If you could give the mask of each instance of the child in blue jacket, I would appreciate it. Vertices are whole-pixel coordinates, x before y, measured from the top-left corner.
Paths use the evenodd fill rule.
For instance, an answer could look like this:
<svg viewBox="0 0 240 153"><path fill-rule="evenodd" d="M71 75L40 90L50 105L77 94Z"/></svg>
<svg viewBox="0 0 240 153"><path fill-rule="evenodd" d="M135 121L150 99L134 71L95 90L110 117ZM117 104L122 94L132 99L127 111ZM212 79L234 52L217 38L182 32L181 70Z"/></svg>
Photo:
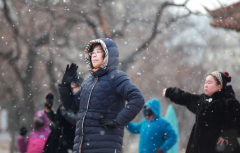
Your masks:
<svg viewBox="0 0 240 153"><path fill-rule="evenodd" d="M133 124L135 123L130 122L126 127L131 133L136 134L140 134L139 149L139 153L165 153L175 144L177 140L177 136L175 132L172 128L171 126L165 119L161 118L160 113L160 102L156 99L151 99L144 105L144 109L143 111L145 119L144 119L139 123Z"/></svg>

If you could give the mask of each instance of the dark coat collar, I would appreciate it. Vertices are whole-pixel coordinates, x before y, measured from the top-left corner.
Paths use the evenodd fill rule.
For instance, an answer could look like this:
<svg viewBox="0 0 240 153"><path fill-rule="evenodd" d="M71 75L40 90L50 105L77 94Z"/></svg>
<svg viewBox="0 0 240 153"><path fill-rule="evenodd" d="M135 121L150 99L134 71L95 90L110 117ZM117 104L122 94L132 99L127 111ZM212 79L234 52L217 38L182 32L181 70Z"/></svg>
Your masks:
<svg viewBox="0 0 240 153"><path fill-rule="evenodd" d="M230 99L231 98L232 99L236 99L235 96L235 92L233 90L231 85L227 85L229 86L226 86L226 88L220 91L215 92L212 96L209 96L205 95L205 98L208 99L210 98L215 99L225 98Z"/></svg>

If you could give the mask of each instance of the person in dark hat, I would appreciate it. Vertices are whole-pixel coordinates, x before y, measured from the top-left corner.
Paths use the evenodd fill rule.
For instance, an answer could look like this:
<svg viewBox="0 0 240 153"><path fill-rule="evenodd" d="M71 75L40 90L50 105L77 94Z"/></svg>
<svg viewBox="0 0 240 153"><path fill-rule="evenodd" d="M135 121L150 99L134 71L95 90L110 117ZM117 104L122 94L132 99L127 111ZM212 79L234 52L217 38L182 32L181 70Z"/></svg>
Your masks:
<svg viewBox="0 0 240 153"><path fill-rule="evenodd" d="M51 132L45 146L43 150L43 153L68 153L69 150L72 150L73 143L75 130L75 127L77 119L76 113L67 111L62 105L60 105L55 113L52 109L52 106L54 101L54 97L52 93L48 93L46 97L45 108L45 113L50 120L51 122L50 126L51 128ZM78 91L81 87L81 84L83 80L82 76L76 75L72 82L71 83L72 92L74 93Z"/></svg>
<svg viewBox="0 0 240 153"><path fill-rule="evenodd" d="M188 93L178 88L165 88L163 91L163 96L169 98L173 102L187 107L190 111L196 115L196 120L191 133L187 148L186 153L240 153L240 148L239 143L237 139L240 135L240 103L236 98L232 86L227 84L227 83L231 82L231 77L228 72L223 72L215 71L206 76L204 88L204 93L200 95Z"/></svg>

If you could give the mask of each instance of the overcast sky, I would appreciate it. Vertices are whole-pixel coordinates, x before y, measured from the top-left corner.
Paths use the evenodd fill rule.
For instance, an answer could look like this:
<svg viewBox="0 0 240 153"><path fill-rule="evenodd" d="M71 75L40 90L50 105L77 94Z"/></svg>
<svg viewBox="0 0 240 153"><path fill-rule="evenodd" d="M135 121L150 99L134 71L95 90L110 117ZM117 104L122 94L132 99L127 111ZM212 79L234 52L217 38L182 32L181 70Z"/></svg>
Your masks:
<svg viewBox="0 0 240 153"><path fill-rule="evenodd" d="M222 6L218 3L220 2L223 6L227 6L229 5L237 2L240 1L240 0L190 0L188 3L187 7L191 9L192 11L196 12L196 11L204 13L206 13L205 9L202 7L204 6L211 10L216 9ZM184 0L175 0L175 2L180 3L186 1Z"/></svg>

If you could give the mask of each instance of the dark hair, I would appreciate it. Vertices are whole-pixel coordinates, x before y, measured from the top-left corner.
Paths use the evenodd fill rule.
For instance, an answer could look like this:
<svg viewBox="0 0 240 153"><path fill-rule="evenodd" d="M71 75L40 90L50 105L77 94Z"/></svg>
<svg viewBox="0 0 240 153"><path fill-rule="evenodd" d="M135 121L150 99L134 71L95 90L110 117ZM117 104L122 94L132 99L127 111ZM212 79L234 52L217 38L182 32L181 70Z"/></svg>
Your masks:
<svg viewBox="0 0 240 153"><path fill-rule="evenodd" d="M45 98L45 99L50 100L54 100L54 95L52 93L48 93Z"/></svg>
<svg viewBox="0 0 240 153"><path fill-rule="evenodd" d="M76 75L72 82L70 83L76 85L77 87L81 86L81 85L83 81L83 79L80 75Z"/></svg>
<svg viewBox="0 0 240 153"><path fill-rule="evenodd" d="M98 46L102 46L101 47L103 46L99 43L96 43L92 44L89 50L89 52L92 52L94 49L95 48Z"/></svg>

